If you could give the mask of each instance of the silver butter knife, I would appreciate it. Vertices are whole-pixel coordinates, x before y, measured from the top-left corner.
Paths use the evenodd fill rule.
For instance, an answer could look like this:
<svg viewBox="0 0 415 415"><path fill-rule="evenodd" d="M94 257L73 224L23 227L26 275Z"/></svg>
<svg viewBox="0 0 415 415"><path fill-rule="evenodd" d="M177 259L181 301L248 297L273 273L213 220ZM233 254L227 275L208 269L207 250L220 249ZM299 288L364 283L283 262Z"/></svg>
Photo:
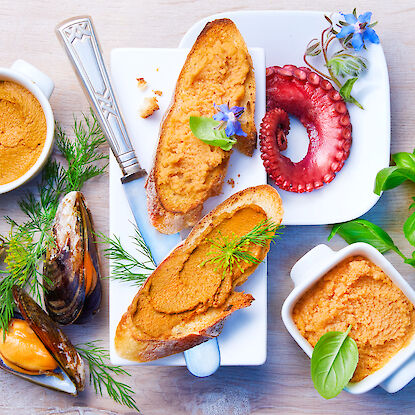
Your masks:
<svg viewBox="0 0 415 415"><path fill-rule="evenodd" d="M147 173L140 165L130 141L116 101L106 69L97 37L91 19L88 15L68 19L59 24L56 28L57 36L62 43L93 109L113 153L122 171L123 175L121 179L130 207L142 236L151 251L156 264L160 263L166 256L181 240L180 234L167 235L159 233L151 224L147 212L147 201L144 186ZM215 372L220 365L220 353L217 338L211 340L185 352L185 358L188 369L193 375L201 377L208 376Z"/></svg>

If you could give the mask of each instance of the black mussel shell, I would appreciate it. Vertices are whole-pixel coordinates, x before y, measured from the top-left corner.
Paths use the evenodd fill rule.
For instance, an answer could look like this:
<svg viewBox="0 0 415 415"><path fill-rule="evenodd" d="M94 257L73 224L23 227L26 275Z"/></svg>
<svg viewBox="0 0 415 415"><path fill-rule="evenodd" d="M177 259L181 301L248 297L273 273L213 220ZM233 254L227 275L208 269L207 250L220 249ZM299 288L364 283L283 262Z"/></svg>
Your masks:
<svg viewBox="0 0 415 415"><path fill-rule="evenodd" d="M60 324L83 323L87 321L99 310L102 294L99 259L90 212L86 206L82 192L71 192L64 197L60 204L56 214L53 229L55 244L47 253L43 271L46 290L45 301L46 308L50 316ZM87 272L92 272L93 276L87 293Z"/></svg>
<svg viewBox="0 0 415 415"><path fill-rule="evenodd" d="M12 290L15 302L19 309L20 313L15 313L14 318L24 319L56 361L59 367L54 374L30 375L18 372L9 367L0 359L0 368L8 372L42 386L74 395L83 390L85 386L85 370L83 360L67 337L59 328L56 324L34 300L19 287L14 286Z"/></svg>

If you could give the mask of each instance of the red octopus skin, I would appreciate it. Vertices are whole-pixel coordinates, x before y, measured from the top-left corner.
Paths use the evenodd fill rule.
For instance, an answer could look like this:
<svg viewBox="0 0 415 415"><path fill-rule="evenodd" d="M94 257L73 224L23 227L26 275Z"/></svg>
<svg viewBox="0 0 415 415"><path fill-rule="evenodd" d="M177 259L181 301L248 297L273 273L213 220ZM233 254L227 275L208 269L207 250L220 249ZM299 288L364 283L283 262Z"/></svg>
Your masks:
<svg viewBox="0 0 415 415"><path fill-rule="evenodd" d="M267 172L270 176L281 189L298 193L309 192L332 181L336 174L342 167L349 155L352 139L350 117L345 103L340 95L333 87L330 82L307 68L290 65L282 67L275 66L267 68L266 77L267 112L261 124L260 137L261 156ZM284 111L297 117L307 130L310 141L307 154L301 161L294 163L288 158L280 153L286 148L286 135L289 129L288 115Z"/></svg>

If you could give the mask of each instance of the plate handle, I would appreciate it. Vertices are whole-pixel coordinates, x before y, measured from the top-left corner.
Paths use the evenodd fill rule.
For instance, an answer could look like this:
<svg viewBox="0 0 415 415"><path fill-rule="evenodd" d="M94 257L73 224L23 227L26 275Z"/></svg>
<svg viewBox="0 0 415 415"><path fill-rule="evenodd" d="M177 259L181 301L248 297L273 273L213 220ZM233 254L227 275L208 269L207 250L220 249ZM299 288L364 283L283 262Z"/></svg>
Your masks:
<svg viewBox="0 0 415 415"><path fill-rule="evenodd" d="M403 365L383 382L379 385L389 393L394 393L399 391L415 378L415 355L412 355Z"/></svg>
<svg viewBox="0 0 415 415"><path fill-rule="evenodd" d="M325 244L320 244L315 247L308 252L302 257L298 260L291 270L290 276L296 286L304 283L309 280L318 269L322 268L322 265L328 262L335 254L335 252Z"/></svg>
<svg viewBox="0 0 415 415"><path fill-rule="evenodd" d="M21 59L18 59L12 64L11 69L16 71L24 75L28 78L39 87L43 94L49 99L54 89L54 84L51 78L50 78L36 67Z"/></svg>
<svg viewBox="0 0 415 415"><path fill-rule="evenodd" d="M113 153L123 173L122 182L130 181L145 175L146 171L141 168L129 138L116 101L105 66L96 34L90 16L85 16L67 19L56 27L56 34L61 41L80 81L95 112Z"/></svg>

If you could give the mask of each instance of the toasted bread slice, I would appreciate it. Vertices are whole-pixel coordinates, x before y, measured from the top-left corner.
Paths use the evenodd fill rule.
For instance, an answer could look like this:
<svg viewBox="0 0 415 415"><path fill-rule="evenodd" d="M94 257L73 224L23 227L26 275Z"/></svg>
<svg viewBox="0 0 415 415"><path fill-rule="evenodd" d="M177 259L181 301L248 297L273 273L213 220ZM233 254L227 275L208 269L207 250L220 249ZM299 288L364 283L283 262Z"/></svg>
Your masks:
<svg viewBox="0 0 415 415"><path fill-rule="evenodd" d="M258 263L239 261L231 268L223 268L219 264L205 261L218 253L212 241L222 241L244 236L263 220L268 220L277 225L281 223L283 211L280 197L275 189L266 184L246 189L233 195L204 217L193 229L186 240L175 249L157 268L146 281L139 291L118 325L115 337L115 347L121 357L139 362L150 361L186 350L211 338L216 336L220 333L224 319L236 310L249 306L254 299L250 294L234 291L235 286L242 285L265 257L269 249L269 242L264 246L249 244L247 251L257 259Z"/></svg>
<svg viewBox="0 0 415 415"><path fill-rule="evenodd" d="M240 119L243 130L247 133L247 137L237 137L237 147L244 153L251 156L256 145L256 130L254 121L255 105L255 80L252 61L245 43L235 24L230 19L219 19L207 24L200 34L188 55L177 82L172 102L161 125L159 140L153 167L147 182L148 208L152 223L161 233L175 233L188 226L193 226L201 216L204 201L210 197L219 194L223 184L231 151L225 151L218 147L205 144L193 135L189 126L190 116L201 116L212 117L217 111L213 106L228 103L230 107L235 105L244 107L245 111Z"/></svg>

